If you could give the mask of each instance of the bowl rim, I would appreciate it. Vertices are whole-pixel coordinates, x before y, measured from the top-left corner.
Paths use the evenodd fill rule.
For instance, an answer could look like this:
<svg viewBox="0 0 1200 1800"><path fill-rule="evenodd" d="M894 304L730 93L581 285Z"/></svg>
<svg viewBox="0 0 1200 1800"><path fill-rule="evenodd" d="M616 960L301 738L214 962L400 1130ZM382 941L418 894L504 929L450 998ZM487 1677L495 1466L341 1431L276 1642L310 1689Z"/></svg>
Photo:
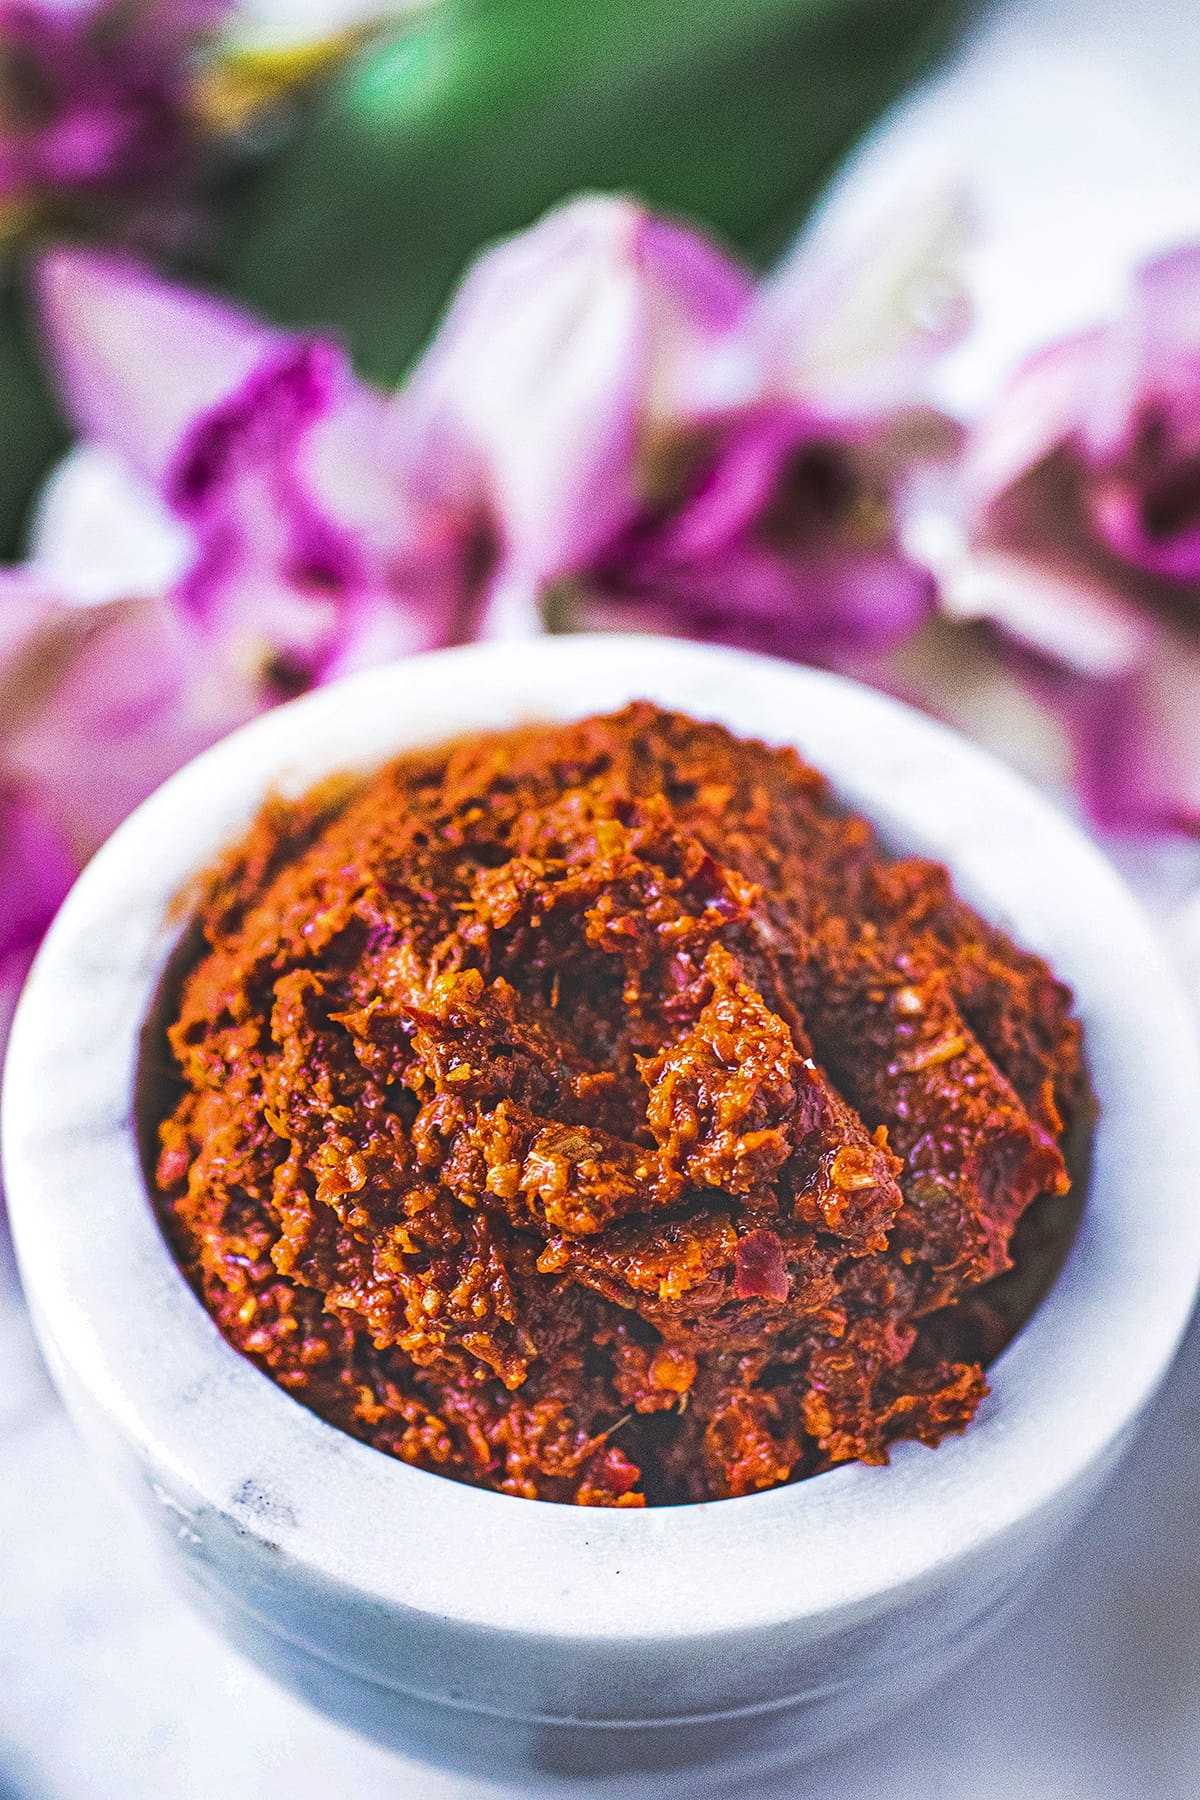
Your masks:
<svg viewBox="0 0 1200 1800"><path fill-rule="evenodd" d="M959 1559L983 1552L1087 1478L1127 1436L1177 1349L1200 1281L1200 1212L1191 1195L1200 1142L1200 1061L1190 1011L1139 906L1094 845L1021 777L947 728L884 695L835 675L742 652L653 637L583 635L443 650L349 676L255 720L186 765L124 822L79 878L40 951L16 1014L5 1071L2 1127L5 1182L22 1277L51 1360L165 1484L301 1565L311 1578L384 1605L476 1628L576 1641L671 1640L820 1620L929 1583ZM801 750L893 841L946 862L961 892L1053 963L1076 990L1100 1112L1083 1222L1050 1294L991 1371L992 1392L968 1432L933 1451L901 1443L886 1469L847 1465L807 1482L737 1499L674 1508L612 1511L525 1502L412 1468L352 1439L307 1411L226 1343L175 1265L145 1190L132 1114L141 1027L181 925L176 898L251 817L269 788L299 793L327 772L376 765L405 749L520 720L581 717L641 697ZM420 1557L396 1555L401 1542L419 1543Z"/></svg>

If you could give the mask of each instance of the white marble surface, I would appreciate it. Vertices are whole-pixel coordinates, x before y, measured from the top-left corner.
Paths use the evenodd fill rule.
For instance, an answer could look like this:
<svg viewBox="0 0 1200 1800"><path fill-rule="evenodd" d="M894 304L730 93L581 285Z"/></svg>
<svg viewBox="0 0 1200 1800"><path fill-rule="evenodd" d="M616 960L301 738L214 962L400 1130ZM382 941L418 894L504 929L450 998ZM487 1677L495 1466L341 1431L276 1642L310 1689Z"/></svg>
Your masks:
<svg viewBox="0 0 1200 1800"><path fill-rule="evenodd" d="M324 1724L236 1658L177 1598L125 1511L101 1489L38 1364L0 1239L0 1800L318 1800L481 1800L491 1789L420 1770ZM1200 1333L1195 1328L1149 1424L1122 1472L1025 1613L972 1661L954 1685L904 1716L885 1744L861 1744L781 1784L778 1800L1003 1800L1195 1800L1200 1751ZM1044 330L1073 324L1108 304L1131 257L1200 228L1200 11L1195 0L1018 0L990 24L958 70L878 138L861 163L860 177L887 181L905 157L967 172L977 193L982 234L973 267L981 327L950 376L950 395L967 405L992 386L1006 359ZM1195 877L1190 859L1166 856L1133 863L1146 891L1164 910ZM1200 912L1173 933L1189 973L1200 990Z"/></svg>

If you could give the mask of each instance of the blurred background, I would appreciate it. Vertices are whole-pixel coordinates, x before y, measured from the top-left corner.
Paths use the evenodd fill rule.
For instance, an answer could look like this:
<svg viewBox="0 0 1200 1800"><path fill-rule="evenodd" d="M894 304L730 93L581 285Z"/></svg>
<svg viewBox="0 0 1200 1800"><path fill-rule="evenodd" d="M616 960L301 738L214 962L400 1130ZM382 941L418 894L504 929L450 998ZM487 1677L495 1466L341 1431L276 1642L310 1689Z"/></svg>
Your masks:
<svg viewBox="0 0 1200 1800"><path fill-rule="evenodd" d="M614 622L712 636L824 662L886 685L971 731L1043 783L1097 835L1138 888L1200 1005L1200 458L1200 176L1200 14L1193 0L738 0L421 0L404 8L345 0L0 1L0 868L0 1020L64 886L128 805L226 725L373 656L477 634ZM619 193L697 229L763 303L670 424L673 442L733 415L753 363L755 405L784 396L842 456L855 498L887 506L883 546L919 578L919 618L864 632L839 574L819 623L804 612L815 581L859 552L840 513L790 554L784 600L747 587L743 608L716 606L696 574L615 573L612 544L522 558L505 445L473 405L488 372L463 349L479 321L503 343L511 319L483 284L458 286L479 252L581 192ZM473 1799L489 1789L415 1768L337 1731L273 1688L192 1616L92 1472L39 1363L0 1218L0 1796L5 1800ZM1192 1800L1200 1758L1199 1340L1194 1332L1134 1456L1027 1610L953 1680L879 1738L779 1782L778 1795L952 1800ZM285 448L237 437L236 387L310 333L344 346L337 429L383 394L424 445L431 403L455 482L432 497L402 483L390 426L355 424L345 467L388 465L379 514L315 484L318 453L284 421ZM339 550L312 577L249 558L236 583L224 574L241 538L268 538L303 480ZM513 350L541 380L556 374L557 268L533 259ZM214 419L239 445L233 475L184 474L183 445L212 454ZM888 228L936 216L917 248L923 285L904 286ZM862 314L883 349L850 353L830 325ZM939 427L900 455L889 431L899 413ZM787 340L766 380L759 320L783 319ZM571 288L570 321L606 292L600 266ZM689 290L678 276L646 300L655 327ZM427 567L441 530L456 532L452 577ZM401 508L433 523L393 541L390 521ZM219 296L219 324L178 295ZM266 581L275 597L269 618L246 610Z"/></svg>

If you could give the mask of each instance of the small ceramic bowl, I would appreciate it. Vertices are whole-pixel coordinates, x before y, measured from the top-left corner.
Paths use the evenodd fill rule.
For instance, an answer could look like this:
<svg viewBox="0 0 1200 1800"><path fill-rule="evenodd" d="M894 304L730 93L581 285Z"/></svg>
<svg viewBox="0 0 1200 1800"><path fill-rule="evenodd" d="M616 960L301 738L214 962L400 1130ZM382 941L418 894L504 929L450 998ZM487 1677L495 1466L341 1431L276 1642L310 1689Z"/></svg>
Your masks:
<svg viewBox="0 0 1200 1800"><path fill-rule="evenodd" d="M22 1001L9 1052L3 1116L6 1184L24 1280L48 1359L80 1428L140 1504L197 1598L242 1648L332 1716L427 1760L510 1778L522 1793L567 1776L606 1795L663 1792L739 1791L771 1761L812 1752L875 1721L940 1676L1014 1604L1114 1463L1173 1355L1193 1302L1200 1262L1200 1065L1187 1011L1139 909L1098 853L1037 794L975 747L885 697L823 674L736 653L660 640L603 636L477 647L428 656L356 676L266 716L199 758L143 805L87 868L52 929ZM180 930L175 898L252 817L264 796L468 731L612 709L639 696L802 751L898 846L936 855L975 905L1048 958L1077 994L1099 1113L1082 1225L1050 1293L991 1371L992 1390L970 1430L935 1450L901 1443L887 1468L852 1466L754 1497L644 1512L579 1509L503 1497L410 1468L336 1431L294 1401L225 1343L176 1268L148 1201L134 1113L140 1034Z"/></svg>

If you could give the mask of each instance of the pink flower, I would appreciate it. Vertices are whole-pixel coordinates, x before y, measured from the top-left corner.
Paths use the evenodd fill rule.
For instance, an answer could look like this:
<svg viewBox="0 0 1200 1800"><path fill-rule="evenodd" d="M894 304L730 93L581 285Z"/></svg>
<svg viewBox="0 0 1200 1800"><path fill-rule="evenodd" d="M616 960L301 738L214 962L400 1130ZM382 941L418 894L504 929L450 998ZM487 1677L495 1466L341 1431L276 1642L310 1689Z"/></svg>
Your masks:
<svg viewBox="0 0 1200 1800"><path fill-rule="evenodd" d="M895 521L904 466L944 447L948 428L915 405L917 368L959 325L945 313L924 331L896 307L902 283L894 244L886 247L884 275L861 248L801 252L766 286L692 230L654 217L631 201L591 197L569 203L477 261L413 383L414 413L425 418L428 450L469 489L472 479L495 530L500 558L481 626L487 632L533 629L541 621L640 623L801 655L829 656L902 638L925 616L931 599L929 578L900 549Z"/></svg>
<svg viewBox="0 0 1200 1800"><path fill-rule="evenodd" d="M0 199L30 204L150 195L181 172L189 159L196 134L190 111L194 59L199 42L228 16L232 0L0 0Z"/></svg>
<svg viewBox="0 0 1200 1800"><path fill-rule="evenodd" d="M115 601L91 608L68 605L29 568L0 571L0 1052L15 996L39 939L79 868L127 813L181 763L252 714L256 701L249 690L221 678L187 623L162 601Z"/></svg>
<svg viewBox="0 0 1200 1800"><path fill-rule="evenodd" d="M1117 827L1200 829L1200 251L1200 247L1164 255L1138 272L1126 311L1112 323L1053 345L1027 362L969 436L962 473L967 542L947 558L942 574L945 609L955 617L983 621L1018 651L1031 691L1067 731L1076 778L1098 822Z"/></svg>
<svg viewBox="0 0 1200 1800"><path fill-rule="evenodd" d="M408 388L389 399L356 380L336 345L273 330L219 301L164 283L127 259L61 250L43 261L40 280L45 330L69 409L91 450L86 470L106 487L103 523L79 529L79 465L53 487L34 549L73 590L96 596L95 537L138 539L113 524L132 508L165 557L162 581L267 700L370 661L475 636L586 622L640 623L826 659L903 638L928 611L929 577L900 550L896 516L909 466L945 449L948 427L916 404L921 368L957 326L944 307L931 325L913 319L914 268L933 262L931 240L800 254L765 287L699 235L624 200L588 198L569 204L478 260ZM140 554L113 571L118 593L146 566Z"/></svg>
<svg viewBox="0 0 1200 1800"><path fill-rule="evenodd" d="M17 998L40 940L75 876L76 867L60 831L30 793L13 783L0 779L0 1066Z"/></svg>
<svg viewBox="0 0 1200 1800"><path fill-rule="evenodd" d="M52 359L69 411L87 443L107 451L107 480L119 469L120 505L130 528L119 535L133 563L116 558L109 592L127 591L131 573L141 573L139 543L170 544L160 578L230 667L254 682L264 703L365 664L454 641L461 633L482 549L460 504L438 491L435 471L418 461L398 405L356 379L337 345L273 330L230 305L161 280L127 258L63 249L43 259L39 273L42 318ZM70 501L47 508L33 549L75 591L95 593L88 534L79 530L76 507L89 504L87 485L75 483Z"/></svg>
<svg viewBox="0 0 1200 1800"><path fill-rule="evenodd" d="M0 781L14 781L33 794L54 819L77 864L82 864L131 810L182 763L259 710L257 693L221 668L189 621L162 599L115 601L92 607L72 605L44 586L35 570L27 567L0 573Z"/></svg>

